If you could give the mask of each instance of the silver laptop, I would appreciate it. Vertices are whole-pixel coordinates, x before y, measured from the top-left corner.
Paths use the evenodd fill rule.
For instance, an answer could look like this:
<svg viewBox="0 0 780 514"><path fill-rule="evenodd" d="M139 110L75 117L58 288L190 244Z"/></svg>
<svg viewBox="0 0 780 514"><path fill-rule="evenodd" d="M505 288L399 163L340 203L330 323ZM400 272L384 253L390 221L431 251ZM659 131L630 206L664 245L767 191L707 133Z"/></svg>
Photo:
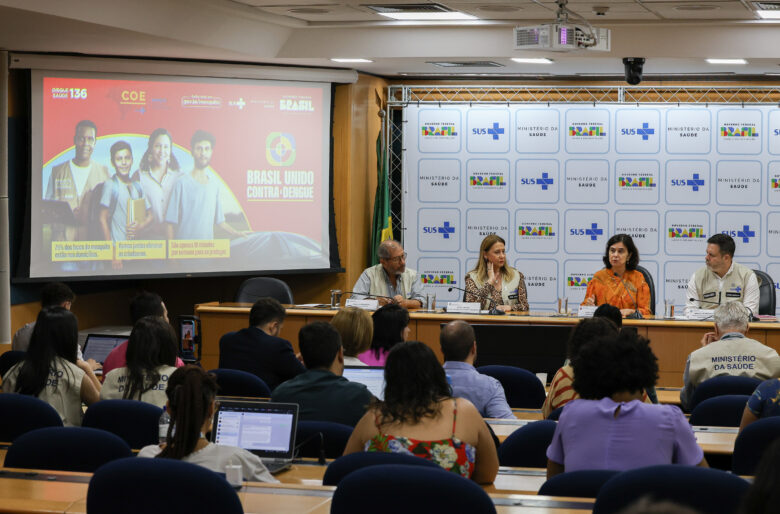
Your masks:
<svg viewBox="0 0 780 514"><path fill-rule="evenodd" d="M215 413L211 435L212 443L240 447L258 455L271 473L277 473L291 466L294 451L298 417L298 404L278 403L248 399L246 400L221 400Z"/></svg>
<svg viewBox="0 0 780 514"><path fill-rule="evenodd" d="M110 352L123 343L128 340L128 336L113 334L88 334L82 350L84 360L93 359L102 365L105 361Z"/></svg>
<svg viewBox="0 0 780 514"><path fill-rule="evenodd" d="M365 385L376 398L383 400L384 394L384 367L354 366L344 366L343 376L352 382L356 382Z"/></svg>

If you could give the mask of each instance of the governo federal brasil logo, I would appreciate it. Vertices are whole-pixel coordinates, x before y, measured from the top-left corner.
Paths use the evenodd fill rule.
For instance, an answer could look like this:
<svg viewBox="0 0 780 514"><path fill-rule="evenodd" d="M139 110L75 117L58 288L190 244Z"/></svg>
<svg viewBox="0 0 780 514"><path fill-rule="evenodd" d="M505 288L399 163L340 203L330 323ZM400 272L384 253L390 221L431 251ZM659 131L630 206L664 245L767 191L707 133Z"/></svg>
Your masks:
<svg viewBox="0 0 780 514"><path fill-rule="evenodd" d="M668 238L675 238L700 239L706 238L707 236L701 227L670 227L668 230Z"/></svg>
<svg viewBox="0 0 780 514"><path fill-rule="evenodd" d="M576 137L587 137L606 136L607 134L606 130L603 126L585 125L578 125L577 124L569 126L569 136Z"/></svg>
<svg viewBox="0 0 780 514"><path fill-rule="evenodd" d="M593 277L592 275L568 275L567 278L567 286L570 287L587 287L587 286Z"/></svg>
<svg viewBox="0 0 780 514"><path fill-rule="evenodd" d="M627 177L620 176L618 179L618 183L620 187L629 187L652 188L656 187L653 177Z"/></svg>
<svg viewBox="0 0 780 514"><path fill-rule="evenodd" d="M424 137L449 137L458 135L454 124L440 123L442 124L426 124L421 126L421 135Z"/></svg>
<svg viewBox="0 0 780 514"><path fill-rule="evenodd" d="M453 285L457 283L454 274L427 274L423 273L421 276L421 282L424 284L440 284Z"/></svg>
<svg viewBox="0 0 780 514"><path fill-rule="evenodd" d="M506 182L503 176L497 175L473 175L469 177L469 185L474 186L489 186L496 187L505 186Z"/></svg>
<svg viewBox="0 0 780 514"><path fill-rule="evenodd" d="M536 226L526 225L522 225L518 227L518 235L523 236L537 237L550 236L556 236L551 225L544 225Z"/></svg>
<svg viewBox="0 0 780 514"><path fill-rule="evenodd" d="M741 127L737 126L720 126L720 135L723 137L737 138L742 137L755 137L760 136L756 127L748 126Z"/></svg>

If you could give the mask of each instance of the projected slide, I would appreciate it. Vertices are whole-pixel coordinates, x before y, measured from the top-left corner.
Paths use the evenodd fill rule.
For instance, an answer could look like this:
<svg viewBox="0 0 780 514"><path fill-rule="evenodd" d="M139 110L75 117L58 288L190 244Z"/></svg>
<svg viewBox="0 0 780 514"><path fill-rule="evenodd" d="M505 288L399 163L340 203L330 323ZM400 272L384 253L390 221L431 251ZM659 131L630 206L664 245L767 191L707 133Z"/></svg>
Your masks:
<svg viewBox="0 0 780 514"><path fill-rule="evenodd" d="M111 75L64 76L59 73L34 72L32 80L32 132L31 277L143 275L329 268L329 192L330 84L146 77L142 80Z"/></svg>

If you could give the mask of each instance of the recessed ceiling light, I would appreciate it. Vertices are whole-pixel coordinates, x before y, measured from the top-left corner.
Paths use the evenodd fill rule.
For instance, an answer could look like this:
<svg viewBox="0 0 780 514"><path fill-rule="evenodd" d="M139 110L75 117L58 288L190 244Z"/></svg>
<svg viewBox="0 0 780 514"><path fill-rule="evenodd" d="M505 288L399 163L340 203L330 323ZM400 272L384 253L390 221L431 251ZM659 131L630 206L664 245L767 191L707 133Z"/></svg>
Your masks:
<svg viewBox="0 0 780 514"><path fill-rule="evenodd" d="M504 13L515 12L523 9L521 7L513 5L493 4L484 5L477 7L477 11L493 13Z"/></svg>
<svg viewBox="0 0 780 514"><path fill-rule="evenodd" d="M747 64L747 60L740 58L707 58L706 60L709 64L726 65L743 65Z"/></svg>
<svg viewBox="0 0 780 514"><path fill-rule="evenodd" d="M343 63L372 63L373 61L368 59L360 58L331 58L330 60L334 62Z"/></svg>
<svg viewBox="0 0 780 514"><path fill-rule="evenodd" d="M720 9L720 7L715 5L699 4L685 4L683 5L676 6L672 8L677 11L697 12L706 11L711 11Z"/></svg>
<svg viewBox="0 0 780 514"><path fill-rule="evenodd" d="M758 14L760 18L765 19L780 19L780 10L757 10L755 14Z"/></svg>
<svg viewBox="0 0 780 514"><path fill-rule="evenodd" d="M554 62L547 58L511 58L511 60L518 63L529 64L551 64Z"/></svg>
<svg viewBox="0 0 780 514"><path fill-rule="evenodd" d="M287 11L294 14L308 14L315 15L326 14L330 13L330 10L322 8L310 7L301 7L297 8L292 8Z"/></svg>
<svg viewBox="0 0 780 514"><path fill-rule="evenodd" d="M397 20L412 21L451 21L476 20L477 17L460 12L389 12L387 13L377 13L383 16Z"/></svg>

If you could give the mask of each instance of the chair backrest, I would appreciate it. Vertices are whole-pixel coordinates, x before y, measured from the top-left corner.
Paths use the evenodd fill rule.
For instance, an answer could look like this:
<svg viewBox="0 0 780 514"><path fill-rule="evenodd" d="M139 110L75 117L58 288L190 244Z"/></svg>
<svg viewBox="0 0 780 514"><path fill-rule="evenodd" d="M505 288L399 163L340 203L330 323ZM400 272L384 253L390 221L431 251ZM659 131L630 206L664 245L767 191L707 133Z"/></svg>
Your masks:
<svg viewBox="0 0 780 514"><path fill-rule="evenodd" d="M385 466L393 464L397 464L413 466L420 466L432 468L440 468L437 464L427 459L407 454L379 452L356 452L338 458L328 465L323 477L323 485L337 486L343 478L354 471L364 468L374 466Z"/></svg>
<svg viewBox="0 0 780 514"><path fill-rule="evenodd" d="M159 420L163 409L145 402L133 400L116 400L103 400L89 406L83 418L82 426L104 430L112 433L122 438L132 449L139 449L152 444L156 444L159 440Z"/></svg>
<svg viewBox="0 0 780 514"><path fill-rule="evenodd" d="M544 387L539 379L534 374L527 370L518 367L498 365L489 365L476 368L479 372L493 377L500 381L503 387L508 403L511 408L529 408L534 409L541 408L545 399L545 392Z"/></svg>
<svg viewBox="0 0 780 514"><path fill-rule="evenodd" d="M323 450L325 458L339 458L343 453L347 442L353 431L353 427L339 423L323 421L299 421L297 426L296 439L296 444L300 444L311 436L311 440L301 446L299 452L299 457L310 457L315 458L320 456L320 450ZM319 433L322 433L322 440L315 435Z"/></svg>
<svg viewBox="0 0 780 514"><path fill-rule="evenodd" d="M775 315L776 303L776 291L775 284L771 276L762 270L754 269L755 274L759 285L759 303L758 314Z"/></svg>
<svg viewBox="0 0 780 514"><path fill-rule="evenodd" d="M711 378L704 381L695 388L691 402L690 408L693 409L700 403L709 398L726 395L752 395L757 386L762 382L758 379L749 377L724 375Z"/></svg>
<svg viewBox="0 0 780 514"><path fill-rule="evenodd" d="M8 370L23 359L27 353L24 351L12 350L0 354L0 378L5 375Z"/></svg>
<svg viewBox="0 0 780 514"><path fill-rule="evenodd" d="M342 514L368 511L374 514L396 514L400 512L407 514L429 514L433 512L456 512L488 514L496 512L492 500L480 486L468 479L442 469L433 469L425 467L393 464L385 466L374 466L354 471L342 479L333 495L330 514Z"/></svg>
<svg viewBox="0 0 780 514"><path fill-rule="evenodd" d="M294 304L293 294L289 286L281 280L270 277L256 277L245 280L240 286L236 293L235 300L237 302L253 303L259 299L265 297L271 297L283 304Z"/></svg>
<svg viewBox="0 0 780 514"><path fill-rule="evenodd" d="M736 438L732 459L732 471L738 475L753 475L763 454L770 444L780 436L780 417L769 417L757 420L744 428Z"/></svg>
<svg viewBox="0 0 780 514"><path fill-rule="evenodd" d="M542 420L529 423L515 431L499 446L498 453L500 466L527 467L547 467L546 451L552 440L557 423L550 420Z"/></svg>
<svg viewBox="0 0 780 514"><path fill-rule="evenodd" d="M641 468L620 473L609 480L602 486L593 509L593 514L606 514L618 512L644 496L649 495L659 501L668 500L710 514L732 514L736 512L750 484L745 480L722 470L680 465L661 465Z"/></svg>
<svg viewBox="0 0 780 514"><path fill-rule="evenodd" d="M656 311L656 296L655 285L654 280L651 273L647 269L643 267L638 265L635 269L642 274L648 286L650 294L650 309L652 314L654 315Z"/></svg>
<svg viewBox="0 0 780 514"><path fill-rule="evenodd" d="M13 393L2 393L0 397L0 441L7 442L12 442L21 435L33 430L46 427L63 427L62 419L56 410L49 404L35 397Z"/></svg>
<svg viewBox="0 0 780 514"><path fill-rule="evenodd" d="M7 451L4 466L20 468L84 472L93 472L102 465L114 460L132 456L131 450L127 443L119 437L103 430L81 427L49 427L31 431L18 437Z"/></svg>
<svg viewBox="0 0 780 514"><path fill-rule="evenodd" d="M750 396L748 395L723 395L706 399L698 404L693 410L689 420L691 425L739 427L745 407Z"/></svg>
<svg viewBox="0 0 780 514"><path fill-rule="evenodd" d="M271 391L267 384L261 379L255 375L244 371L230 369L220 368L210 370L209 373L215 374L219 388L218 394L226 396L242 396L249 397L270 398Z"/></svg>
<svg viewBox="0 0 780 514"><path fill-rule="evenodd" d="M593 498L597 497L600 490L604 483L620 472L611 470L581 470L562 473L551 478L544 483L538 491L538 495L574 497Z"/></svg>
<svg viewBox="0 0 780 514"><path fill-rule="evenodd" d="M557 421L559 420L560 416L565 405L557 408L550 412L546 419L548 420Z"/></svg>
<svg viewBox="0 0 780 514"><path fill-rule="evenodd" d="M105 465L95 472L90 481L87 494L87 512L110 512L118 514L146 512L178 512L236 514L243 513L242 505L236 493L223 477L201 466L178 460L153 458L130 458L115 461Z"/></svg>

